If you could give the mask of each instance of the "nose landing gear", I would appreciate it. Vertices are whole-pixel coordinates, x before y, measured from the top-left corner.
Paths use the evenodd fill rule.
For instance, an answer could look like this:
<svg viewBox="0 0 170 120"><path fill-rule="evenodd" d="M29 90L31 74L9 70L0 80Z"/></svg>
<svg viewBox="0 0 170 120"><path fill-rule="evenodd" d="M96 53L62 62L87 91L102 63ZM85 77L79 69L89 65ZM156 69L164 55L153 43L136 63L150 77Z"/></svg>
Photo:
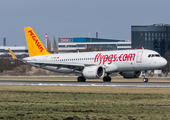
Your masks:
<svg viewBox="0 0 170 120"><path fill-rule="evenodd" d="M143 82L148 82L148 78L143 78Z"/></svg>
<svg viewBox="0 0 170 120"><path fill-rule="evenodd" d="M146 79L146 76L145 71L142 71L143 77L144 75L143 82L148 82L149 81L147 77Z"/></svg>

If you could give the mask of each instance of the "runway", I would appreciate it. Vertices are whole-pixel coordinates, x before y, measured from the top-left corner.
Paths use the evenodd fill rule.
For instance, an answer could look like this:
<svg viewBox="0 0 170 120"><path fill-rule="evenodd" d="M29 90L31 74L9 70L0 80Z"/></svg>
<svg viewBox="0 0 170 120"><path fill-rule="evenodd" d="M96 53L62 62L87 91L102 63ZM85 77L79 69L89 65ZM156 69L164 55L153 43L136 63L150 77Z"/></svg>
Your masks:
<svg viewBox="0 0 170 120"><path fill-rule="evenodd" d="M24 80L0 80L0 85L15 85L32 86L96 86L113 87L170 87L170 82L150 82L146 83L140 82L91 82L93 81L89 82L84 82L68 81L32 81L28 80L30 81Z"/></svg>

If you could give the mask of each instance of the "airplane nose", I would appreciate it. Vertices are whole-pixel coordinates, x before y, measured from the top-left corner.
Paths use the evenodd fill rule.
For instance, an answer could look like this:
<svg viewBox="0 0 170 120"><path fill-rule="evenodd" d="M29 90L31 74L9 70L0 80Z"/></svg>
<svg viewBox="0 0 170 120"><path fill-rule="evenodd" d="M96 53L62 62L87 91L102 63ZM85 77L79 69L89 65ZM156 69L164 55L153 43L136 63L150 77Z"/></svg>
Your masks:
<svg viewBox="0 0 170 120"><path fill-rule="evenodd" d="M162 67L166 66L167 62L167 60L163 58L160 60L160 64Z"/></svg>

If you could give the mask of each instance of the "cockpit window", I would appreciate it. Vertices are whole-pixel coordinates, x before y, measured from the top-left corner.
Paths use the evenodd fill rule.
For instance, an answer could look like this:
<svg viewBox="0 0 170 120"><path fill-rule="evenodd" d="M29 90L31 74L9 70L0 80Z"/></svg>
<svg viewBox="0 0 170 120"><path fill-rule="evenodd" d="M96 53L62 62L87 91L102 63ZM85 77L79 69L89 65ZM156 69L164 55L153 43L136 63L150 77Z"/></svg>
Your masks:
<svg viewBox="0 0 170 120"><path fill-rule="evenodd" d="M156 57L160 57L160 55L159 54L155 54Z"/></svg>
<svg viewBox="0 0 170 120"><path fill-rule="evenodd" d="M151 57L160 57L160 55L158 54L150 54L148 55L149 59Z"/></svg>

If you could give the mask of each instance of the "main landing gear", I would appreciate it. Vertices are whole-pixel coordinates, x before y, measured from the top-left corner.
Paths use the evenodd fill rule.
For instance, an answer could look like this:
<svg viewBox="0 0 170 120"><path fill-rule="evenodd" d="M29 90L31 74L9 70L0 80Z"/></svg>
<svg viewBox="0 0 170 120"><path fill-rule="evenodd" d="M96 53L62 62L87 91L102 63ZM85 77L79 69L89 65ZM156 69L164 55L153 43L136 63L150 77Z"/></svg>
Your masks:
<svg viewBox="0 0 170 120"><path fill-rule="evenodd" d="M106 75L103 79L104 82L111 82L111 78L108 73L107 76Z"/></svg>
<svg viewBox="0 0 170 120"><path fill-rule="evenodd" d="M77 79L78 82L85 82L86 80L87 79L83 76L79 76Z"/></svg>
<svg viewBox="0 0 170 120"><path fill-rule="evenodd" d="M77 79L78 82L86 82L86 78L83 76L79 76ZM111 82L111 77L109 76L105 76L103 79L104 82Z"/></svg>
<svg viewBox="0 0 170 120"><path fill-rule="evenodd" d="M146 79L146 76L145 71L142 71L144 78L143 77L143 82L148 82L149 81L147 77Z"/></svg>

